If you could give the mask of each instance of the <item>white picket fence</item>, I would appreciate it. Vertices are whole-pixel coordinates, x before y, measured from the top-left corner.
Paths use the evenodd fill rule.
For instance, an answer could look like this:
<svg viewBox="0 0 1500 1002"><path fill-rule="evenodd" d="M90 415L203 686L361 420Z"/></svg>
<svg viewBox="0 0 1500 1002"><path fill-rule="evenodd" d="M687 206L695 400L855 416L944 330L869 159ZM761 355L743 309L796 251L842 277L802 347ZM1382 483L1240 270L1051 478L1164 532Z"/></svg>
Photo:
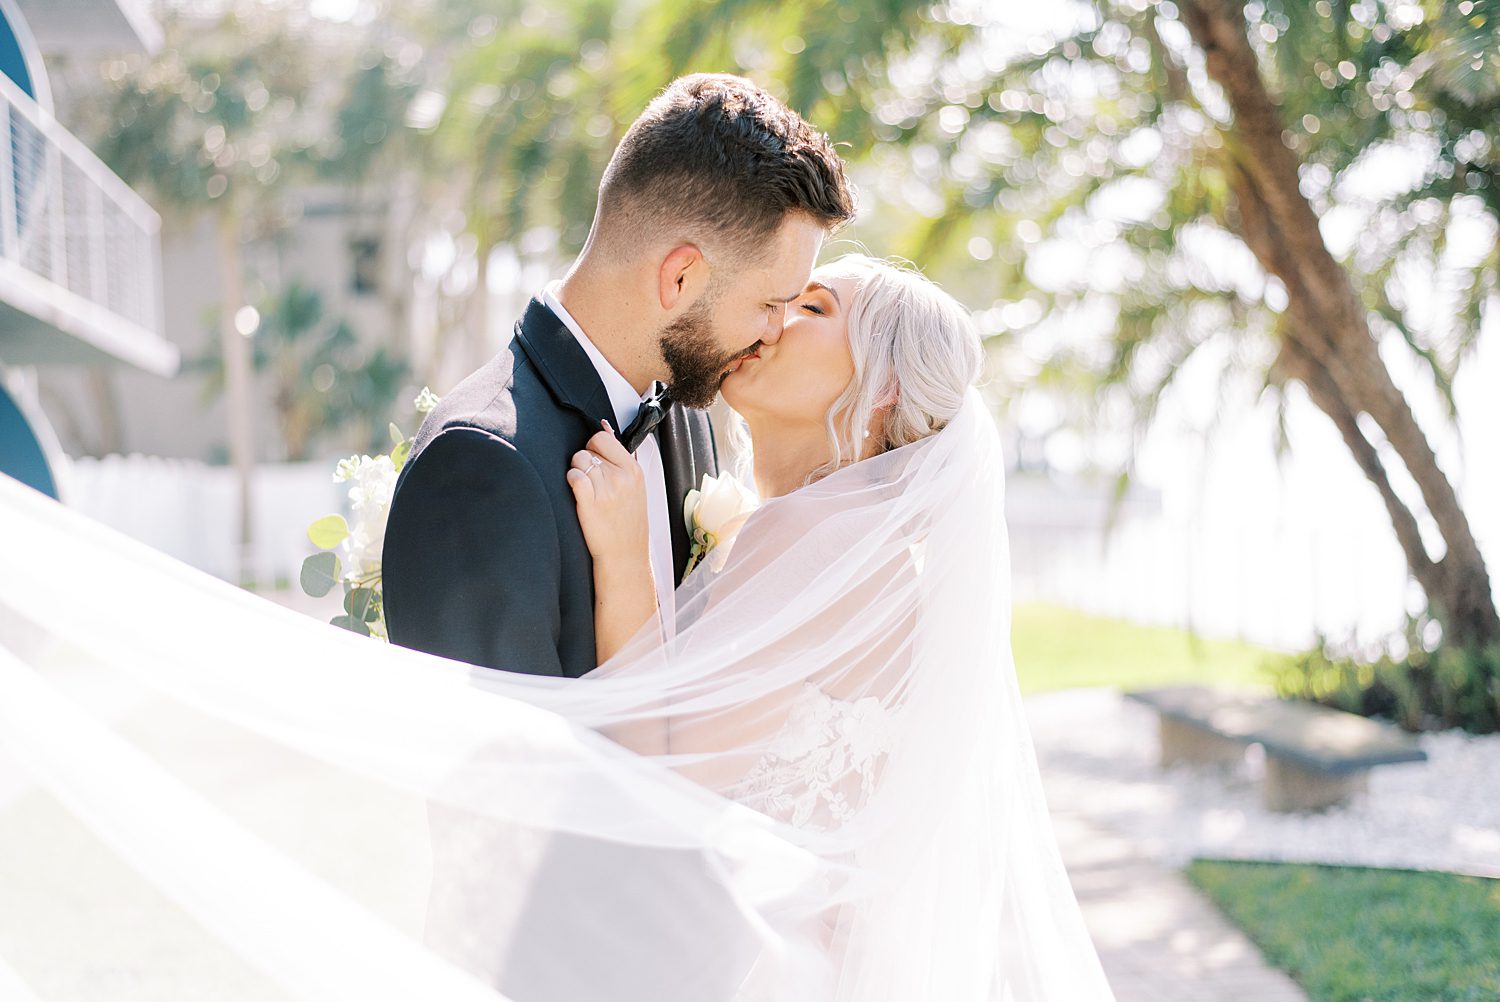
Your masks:
<svg viewBox="0 0 1500 1002"><path fill-rule="evenodd" d="M237 580L237 481L233 468L192 461L135 454L71 459L58 476L66 504L184 562L226 580ZM304 531L314 519L335 512L347 513L346 486L332 482L334 459L311 462L267 464L256 467L252 481L252 541L245 574L261 587L288 580L295 589L303 559L314 550Z"/></svg>

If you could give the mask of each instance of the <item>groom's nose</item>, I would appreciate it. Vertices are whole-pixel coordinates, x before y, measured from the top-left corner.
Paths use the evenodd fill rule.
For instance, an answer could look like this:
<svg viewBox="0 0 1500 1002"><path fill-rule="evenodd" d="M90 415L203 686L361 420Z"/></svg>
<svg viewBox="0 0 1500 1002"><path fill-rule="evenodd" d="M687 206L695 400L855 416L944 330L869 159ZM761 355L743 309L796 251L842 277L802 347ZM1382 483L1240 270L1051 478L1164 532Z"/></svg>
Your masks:
<svg viewBox="0 0 1500 1002"><path fill-rule="evenodd" d="M784 309L778 313L773 314L767 325L766 333L759 339L765 344L775 344L780 338L784 330L786 313Z"/></svg>

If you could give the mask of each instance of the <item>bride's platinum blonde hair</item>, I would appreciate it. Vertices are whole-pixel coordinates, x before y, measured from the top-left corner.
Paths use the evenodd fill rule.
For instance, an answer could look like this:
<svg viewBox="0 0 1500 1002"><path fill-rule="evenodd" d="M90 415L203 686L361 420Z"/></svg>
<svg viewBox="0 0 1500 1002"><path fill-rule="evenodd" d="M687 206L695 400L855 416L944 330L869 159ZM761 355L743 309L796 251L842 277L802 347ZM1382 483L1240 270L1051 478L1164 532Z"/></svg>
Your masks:
<svg viewBox="0 0 1500 1002"><path fill-rule="evenodd" d="M845 306L849 344L855 371L849 385L832 406L827 418L832 455L829 463L813 472L813 480L861 458L870 424L877 411L884 411L883 436L878 452L899 448L937 433L958 413L968 389L978 380L982 365L981 337L969 311L933 281L905 264L852 252L830 262L824 270L833 276L852 278L857 290Z"/></svg>

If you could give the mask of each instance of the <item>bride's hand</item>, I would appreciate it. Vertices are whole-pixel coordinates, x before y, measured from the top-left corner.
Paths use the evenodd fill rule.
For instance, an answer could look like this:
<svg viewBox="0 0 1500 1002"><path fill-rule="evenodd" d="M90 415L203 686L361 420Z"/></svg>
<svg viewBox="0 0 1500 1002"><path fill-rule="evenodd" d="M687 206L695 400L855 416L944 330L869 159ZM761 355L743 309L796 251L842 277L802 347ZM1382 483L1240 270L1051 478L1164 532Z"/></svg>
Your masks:
<svg viewBox="0 0 1500 1002"><path fill-rule="evenodd" d="M593 436L584 449L574 454L567 478L577 503L579 519L588 546L595 560L635 567L649 566L649 532L644 474L639 463L604 422L604 429Z"/></svg>

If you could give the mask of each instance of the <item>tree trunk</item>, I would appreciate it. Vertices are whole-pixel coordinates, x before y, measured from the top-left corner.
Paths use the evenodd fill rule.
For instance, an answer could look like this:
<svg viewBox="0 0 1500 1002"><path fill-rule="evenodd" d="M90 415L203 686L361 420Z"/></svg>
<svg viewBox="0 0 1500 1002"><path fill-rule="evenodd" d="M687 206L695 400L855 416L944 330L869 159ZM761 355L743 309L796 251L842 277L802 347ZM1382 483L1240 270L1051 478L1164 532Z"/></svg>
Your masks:
<svg viewBox="0 0 1500 1002"><path fill-rule="evenodd" d="M237 216L230 208L221 215L218 226L222 304L221 345L223 355L229 453L236 474L238 493L236 575L238 583L244 583L250 574L253 518L251 489L254 461L254 444L252 402L252 361L249 339L236 329L236 314L244 304L240 233Z"/></svg>
<svg viewBox="0 0 1500 1002"><path fill-rule="evenodd" d="M100 455L124 453L124 434L122 413L110 374L103 367L95 366L88 370L88 381L94 398L99 419L100 434L98 439Z"/></svg>
<svg viewBox="0 0 1500 1002"><path fill-rule="evenodd" d="M1380 358L1365 310L1348 275L1324 245L1316 213L1300 191L1297 156L1284 144L1282 116L1267 90L1247 37L1242 5L1234 0L1180 0L1183 23L1204 55L1208 74L1223 90L1234 113L1233 131L1224 151L1238 210L1237 229L1264 269L1282 282L1288 295L1282 334L1281 371L1305 384L1314 402L1333 420L1361 468L1381 494L1412 573L1426 593L1448 642L1470 647L1500 640L1500 621L1485 564L1457 495L1409 406ZM1424 505L1439 529L1447 551L1435 560L1421 541L1416 517L1396 493L1377 451L1356 422L1360 412L1374 420L1420 490Z"/></svg>
<svg viewBox="0 0 1500 1002"><path fill-rule="evenodd" d="M491 298L488 285L489 259L494 247L481 240L476 248L476 285L467 306L467 323L470 345L470 371L484 365L494 353L490 341Z"/></svg>
<svg viewBox="0 0 1500 1002"><path fill-rule="evenodd" d="M413 338L411 304L414 270L409 263L406 248L426 232L417 229L415 181L403 172L392 179L393 196L389 201L391 208L381 233L382 249L379 293L384 307L383 314L391 324L385 334L387 342L397 347L401 355L408 358L414 357L416 345Z"/></svg>

